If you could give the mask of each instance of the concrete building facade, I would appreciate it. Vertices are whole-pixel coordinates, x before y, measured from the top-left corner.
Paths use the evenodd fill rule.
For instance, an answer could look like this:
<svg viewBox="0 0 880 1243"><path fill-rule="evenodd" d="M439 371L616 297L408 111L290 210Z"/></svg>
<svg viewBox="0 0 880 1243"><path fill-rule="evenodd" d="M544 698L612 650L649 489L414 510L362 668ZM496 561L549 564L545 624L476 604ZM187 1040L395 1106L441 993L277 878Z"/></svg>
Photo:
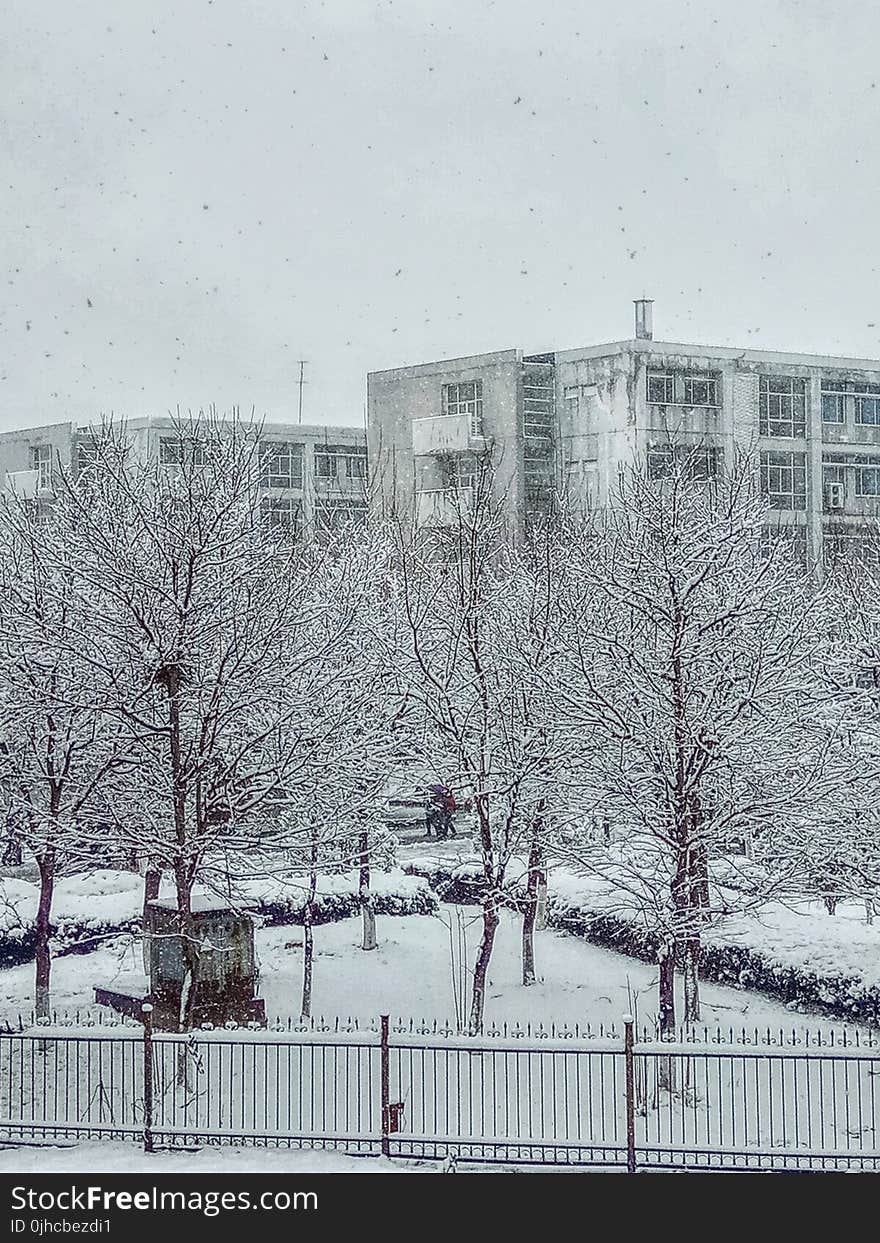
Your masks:
<svg viewBox="0 0 880 1243"><path fill-rule="evenodd" d="M451 488L466 488L478 454L490 454L499 487L521 523L548 510L562 492L591 509L610 504L621 467L639 461L658 477L678 455L687 459L689 470L710 476L731 463L738 449L750 452L771 510L769 526L784 534L813 562L844 554L880 514L880 361L654 341L651 302L639 300L633 339L533 356L514 350L374 373L368 377L368 442L379 497L412 503L420 524L452 521Z"/></svg>
<svg viewBox="0 0 880 1243"><path fill-rule="evenodd" d="M360 429L311 425L266 423L260 428L261 506L270 526L283 529L313 531L336 528L350 521L364 521L367 511L367 456L365 432ZM74 478L92 463L95 437L101 428L91 425L60 423L29 429L0 433L0 486L49 507L59 470L69 471ZM173 467L184 450L181 438L181 422L169 416L151 417L128 420L122 426L136 458Z"/></svg>

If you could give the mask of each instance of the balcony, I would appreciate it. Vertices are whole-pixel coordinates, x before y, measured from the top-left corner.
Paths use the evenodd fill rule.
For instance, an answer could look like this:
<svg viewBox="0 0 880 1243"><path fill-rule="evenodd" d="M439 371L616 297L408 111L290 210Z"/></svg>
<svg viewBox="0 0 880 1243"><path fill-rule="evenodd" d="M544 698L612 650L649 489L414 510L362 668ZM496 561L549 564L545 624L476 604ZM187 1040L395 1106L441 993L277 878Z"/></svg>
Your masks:
<svg viewBox="0 0 880 1243"><path fill-rule="evenodd" d="M30 500L35 498L39 492L45 490L42 484L41 473L38 469L5 473L4 490L7 494L13 495L22 500Z"/></svg>
<svg viewBox="0 0 880 1243"><path fill-rule="evenodd" d="M475 435L472 425L472 416L465 414L456 414L414 419L412 425L413 451L415 456L435 455L455 453L465 453L475 448L484 448L486 439L481 435Z"/></svg>
<svg viewBox="0 0 880 1243"><path fill-rule="evenodd" d="M456 525L462 516L470 511L472 504L472 490L468 487L461 487L457 489L451 488L420 491L416 495L416 520L419 527L433 526L448 527Z"/></svg>

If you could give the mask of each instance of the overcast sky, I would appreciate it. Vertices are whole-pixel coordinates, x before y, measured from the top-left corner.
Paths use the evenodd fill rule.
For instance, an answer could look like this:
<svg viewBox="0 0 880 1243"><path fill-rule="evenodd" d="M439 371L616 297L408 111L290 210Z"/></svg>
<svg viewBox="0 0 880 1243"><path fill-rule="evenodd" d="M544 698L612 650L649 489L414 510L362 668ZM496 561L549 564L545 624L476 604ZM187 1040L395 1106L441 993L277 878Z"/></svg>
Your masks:
<svg viewBox="0 0 880 1243"><path fill-rule="evenodd" d="M655 298L655 336L664 339L880 357L878 258L880 9L870 0L693 0L555 0L548 6L514 0L184 0L5 0L0 25L2 148L0 243L6 286L0 313L0 426L235 404L271 419L296 418L298 359L306 358L305 422L362 423L366 371L485 350L566 348L631 336L633 297Z"/></svg>

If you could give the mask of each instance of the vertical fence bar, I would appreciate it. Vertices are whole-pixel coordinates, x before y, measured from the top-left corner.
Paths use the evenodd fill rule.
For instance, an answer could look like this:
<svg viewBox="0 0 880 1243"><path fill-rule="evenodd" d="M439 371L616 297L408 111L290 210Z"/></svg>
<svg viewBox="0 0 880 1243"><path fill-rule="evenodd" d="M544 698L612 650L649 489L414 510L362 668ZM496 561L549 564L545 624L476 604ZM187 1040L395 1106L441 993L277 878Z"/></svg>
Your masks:
<svg viewBox="0 0 880 1243"><path fill-rule="evenodd" d="M143 1048L143 1081L144 1103L144 1151L151 1154L154 1150L153 1129L153 1039L152 1016L153 1008L151 1004L145 1003L142 1007L144 1029Z"/></svg>
<svg viewBox="0 0 880 1243"><path fill-rule="evenodd" d="M380 1050L381 1110L381 1151L383 1156L390 1157L390 1064L389 1041L389 1016L385 1014L380 1016L381 1045Z"/></svg>
<svg viewBox="0 0 880 1243"><path fill-rule="evenodd" d="M626 1114L627 1172L636 1173L635 1122L635 1086L633 1045L634 1041L634 1021L632 1015L625 1015L624 1020L625 1087Z"/></svg>

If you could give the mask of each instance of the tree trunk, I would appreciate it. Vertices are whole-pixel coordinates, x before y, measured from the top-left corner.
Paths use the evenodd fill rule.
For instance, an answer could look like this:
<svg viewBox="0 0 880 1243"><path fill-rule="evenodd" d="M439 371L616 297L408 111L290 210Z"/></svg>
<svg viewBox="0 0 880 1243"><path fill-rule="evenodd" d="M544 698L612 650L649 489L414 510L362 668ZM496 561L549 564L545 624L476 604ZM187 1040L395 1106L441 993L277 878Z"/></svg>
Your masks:
<svg viewBox="0 0 880 1243"><path fill-rule="evenodd" d="M826 895L823 899L825 905L828 913L831 915L835 914L839 899L836 896Z"/></svg>
<svg viewBox="0 0 880 1243"><path fill-rule="evenodd" d="M362 915L363 934L362 941L362 949L366 951L375 950L377 945L375 912L371 887L368 834L365 828L360 832L360 862L359 897Z"/></svg>
<svg viewBox="0 0 880 1243"><path fill-rule="evenodd" d="M522 982L524 986L530 986L536 982L534 949L534 934L537 912L537 906L536 883L530 873L528 884L527 897L523 915L522 932Z"/></svg>
<svg viewBox="0 0 880 1243"><path fill-rule="evenodd" d="M531 841L528 865L527 890L522 927L522 984L528 986L536 983L534 945L534 934L538 917L538 889L541 873L542 852L537 833L534 833Z"/></svg>
<svg viewBox="0 0 880 1243"><path fill-rule="evenodd" d="M658 952L659 972L659 1003L658 1024L660 1040L673 1040L675 1036L676 1021L675 1010L675 943L670 933L663 938ZM669 1091L674 1089L674 1059L670 1057L660 1057L658 1065L659 1086Z"/></svg>
<svg viewBox="0 0 880 1243"><path fill-rule="evenodd" d="M0 861L0 865L7 867L20 867L22 864L22 845L20 840L16 837L13 829L10 829Z"/></svg>
<svg viewBox="0 0 880 1243"><path fill-rule="evenodd" d="M317 882L317 842L313 833L309 880L309 889L304 910L303 925L303 981L301 1007L301 1017L307 1019L311 1017L313 975L314 937L313 931Z"/></svg>
<svg viewBox="0 0 880 1243"><path fill-rule="evenodd" d="M183 1032L189 1029L197 1000L200 951L192 916L192 892L196 871L194 862L191 858L190 831L187 815L189 790L181 737L181 718L180 707L181 673L179 665L171 663L165 668L163 680L168 694L169 760L176 849L174 871L177 902L177 925L184 965L184 970L178 1012L178 1029ZM195 823L193 836L197 841L199 825Z"/></svg>
<svg viewBox="0 0 880 1243"><path fill-rule="evenodd" d="M303 977L301 1007L301 1017L305 1019L311 1018L314 940L311 905L308 903L304 911L303 936Z"/></svg>
<svg viewBox="0 0 880 1243"><path fill-rule="evenodd" d="M704 842L698 839L693 844L689 854L690 883L688 892L689 904L688 934L684 947L684 1009L683 1020L686 1026L700 1022L699 974L701 955L701 927L708 917L710 905L710 894L707 850ZM695 837L703 823L703 811L696 799L693 815L694 830L691 837Z"/></svg>
<svg viewBox="0 0 880 1243"><path fill-rule="evenodd" d="M485 898L483 906L483 931L474 972L470 1025L470 1034L475 1035L482 1032L488 967L499 922L496 903L494 896Z"/></svg>
<svg viewBox="0 0 880 1243"><path fill-rule="evenodd" d="M666 936L662 941L659 952L659 1013L658 1020L660 1039L674 1039L676 1022L675 1013L675 953L674 942L671 936Z"/></svg>
<svg viewBox="0 0 880 1243"><path fill-rule="evenodd" d="M150 979L150 948L148 928L148 904L159 897L161 878L161 870L148 866L144 876L144 896L142 918L142 944L144 973Z"/></svg>
<svg viewBox="0 0 880 1243"><path fill-rule="evenodd" d="M684 978L684 1004L683 1021L685 1025L692 1025L700 1021L699 970L701 947L699 932L694 931L685 941L683 970Z"/></svg>
<svg viewBox="0 0 880 1243"><path fill-rule="evenodd" d="M707 854L705 844L699 842L692 850L693 886L695 905L708 911L710 904L710 896Z"/></svg>
<svg viewBox="0 0 880 1243"><path fill-rule="evenodd" d="M535 931L542 931L546 929L548 925L547 918L547 905L548 893L547 874L543 870L538 873L537 898L536 918Z"/></svg>
<svg viewBox="0 0 880 1243"><path fill-rule="evenodd" d="M177 925L184 965L184 970L178 1012L178 1031L189 1031L198 993L199 961L200 957L198 940L192 916L192 883L187 866L180 860L175 862L175 876L177 899Z"/></svg>
<svg viewBox="0 0 880 1243"><path fill-rule="evenodd" d="M869 926L873 925L875 913L875 906L873 898L867 897L865 901L866 921Z"/></svg>
<svg viewBox="0 0 880 1243"><path fill-rule="evenodd" d="M40 889L36 920L35 965L35 1014L37 1018L48 1018L50 1014L51 932L50 924L55 875L56 858L54 849L48 848L40 854L37 860L40 876Z"/></svg>

